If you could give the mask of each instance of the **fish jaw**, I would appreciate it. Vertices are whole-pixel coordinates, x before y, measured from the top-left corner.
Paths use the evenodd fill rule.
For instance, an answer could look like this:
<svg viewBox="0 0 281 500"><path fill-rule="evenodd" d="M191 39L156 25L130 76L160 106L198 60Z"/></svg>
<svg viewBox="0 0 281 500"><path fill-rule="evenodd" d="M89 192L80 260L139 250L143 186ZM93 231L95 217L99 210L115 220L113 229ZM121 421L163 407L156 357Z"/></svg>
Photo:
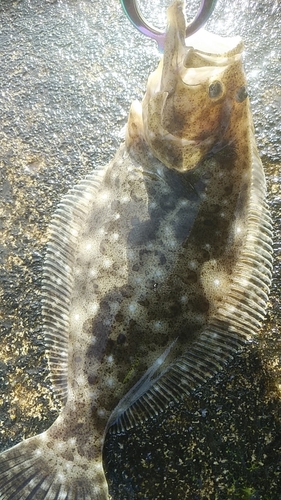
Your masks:
<svg viewBox="0 0 281 500"><path fill-rule="evenodd" d="M167 166L182 171L187 171L193 168L208 155L225 147L231 142L238 143L242 136L243 123L248 119L249 105L245 89L246 81L242 66L241 54L243 49L243 44L240 37L221 37L202 30L188 38L186 46L185 39L186 23L183 10L184 3L180 0L176 0L168 10L168 26L163 57L156 71L151 74L148 80L147 90L141 106L136 104L132 107L128 123L127 146L131 142L130 137L135 139L137 134L147 143L154 156Z"/></svg>

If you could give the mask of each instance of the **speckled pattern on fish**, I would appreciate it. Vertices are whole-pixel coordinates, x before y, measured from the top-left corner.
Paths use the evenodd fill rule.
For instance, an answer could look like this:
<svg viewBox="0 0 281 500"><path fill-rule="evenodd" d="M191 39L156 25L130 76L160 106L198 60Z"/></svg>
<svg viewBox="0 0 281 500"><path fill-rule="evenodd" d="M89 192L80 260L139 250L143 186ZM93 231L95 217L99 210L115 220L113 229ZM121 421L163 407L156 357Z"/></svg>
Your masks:
<svg viewBox="0 0 281 500"><path fill-rule="evenodd" d="M203 32L184 40L185 24L182 0L176 0L168 11L168 27L163 60L149 79L143 103L132 103L125 141L109 164L80 182L62 201L53 218L44 273L43 312L47 352L54 386L64 405L61 415L47 431L23 442L0 455L0 500L7 500L99 500L110 498L102 463L102 445L107 428L115 432L137 425L159 413L171 402L180 400L213 375L249 340L257 333L264 316L271 275L271 225L267 207L263 169L257 152L241 60L242 43L239 37L226 39Z"/></svg>

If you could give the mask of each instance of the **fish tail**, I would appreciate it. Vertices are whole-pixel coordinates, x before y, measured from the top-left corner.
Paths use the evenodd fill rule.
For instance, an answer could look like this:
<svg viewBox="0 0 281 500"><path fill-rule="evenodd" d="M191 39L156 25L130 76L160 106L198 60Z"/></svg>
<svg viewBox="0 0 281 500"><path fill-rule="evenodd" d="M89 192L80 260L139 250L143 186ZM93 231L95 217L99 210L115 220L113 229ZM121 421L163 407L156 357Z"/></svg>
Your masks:
<svg viewBox="0 0 281 500"><path fill-rule="evenodd" d="M86 460L85 456L79 459L73 447L74 439L63 442L49 434L51 427L48 431L28 439L0 454L0 500L109 500L107 485L101 462Z"/></svg>

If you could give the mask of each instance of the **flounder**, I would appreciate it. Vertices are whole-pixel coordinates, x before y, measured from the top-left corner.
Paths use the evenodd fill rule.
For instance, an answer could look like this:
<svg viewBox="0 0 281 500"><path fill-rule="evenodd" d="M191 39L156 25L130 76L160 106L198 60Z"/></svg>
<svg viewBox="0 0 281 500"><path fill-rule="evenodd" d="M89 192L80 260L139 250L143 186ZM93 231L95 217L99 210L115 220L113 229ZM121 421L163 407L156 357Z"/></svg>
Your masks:
<svg viewBox="0 0 281 500"><path fill-rule="evenodd" d="M256 147L241 58L242 44L240 38L222 38L202 31L185 41L185 22L182 0L176 0L168 11L168 26L163 59L148 81L147 90L142 104L136 102L131 106L125 143L121 145L114 158L105 168L94 172L76 186L63 199L52 220L44 273L43 313L47 351L54 389L65 404L61 414L48 430L19 444L0 455L0 500L104 500L110 498L102 463L102 444L108 427L118 432L154 416L171 402L180 400L221 369L234 353L257 333L264 315L271 276L271 224L267 206L264 173Z"/></svg>

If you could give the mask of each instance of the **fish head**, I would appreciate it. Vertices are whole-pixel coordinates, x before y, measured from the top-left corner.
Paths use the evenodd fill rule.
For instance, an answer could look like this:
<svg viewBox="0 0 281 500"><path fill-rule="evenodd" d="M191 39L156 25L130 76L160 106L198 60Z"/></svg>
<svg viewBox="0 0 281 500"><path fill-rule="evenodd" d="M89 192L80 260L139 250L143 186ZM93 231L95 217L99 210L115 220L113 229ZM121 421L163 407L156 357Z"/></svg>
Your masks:
<svg viewBox="0 0 281 500"><path fill-rule="evenodd" d="M168 10L168 24L163 57L156 71L151 74L141 108L142 134L153 154L168 167L181 171L189 171L208 155L221 149L241 136L248 112L248 103L245 77L242 66L242 57L243 44L240 37L223 37L201 30L188 38L186 45L185 36L186 25L182 0L176 0Z"/></svg>

